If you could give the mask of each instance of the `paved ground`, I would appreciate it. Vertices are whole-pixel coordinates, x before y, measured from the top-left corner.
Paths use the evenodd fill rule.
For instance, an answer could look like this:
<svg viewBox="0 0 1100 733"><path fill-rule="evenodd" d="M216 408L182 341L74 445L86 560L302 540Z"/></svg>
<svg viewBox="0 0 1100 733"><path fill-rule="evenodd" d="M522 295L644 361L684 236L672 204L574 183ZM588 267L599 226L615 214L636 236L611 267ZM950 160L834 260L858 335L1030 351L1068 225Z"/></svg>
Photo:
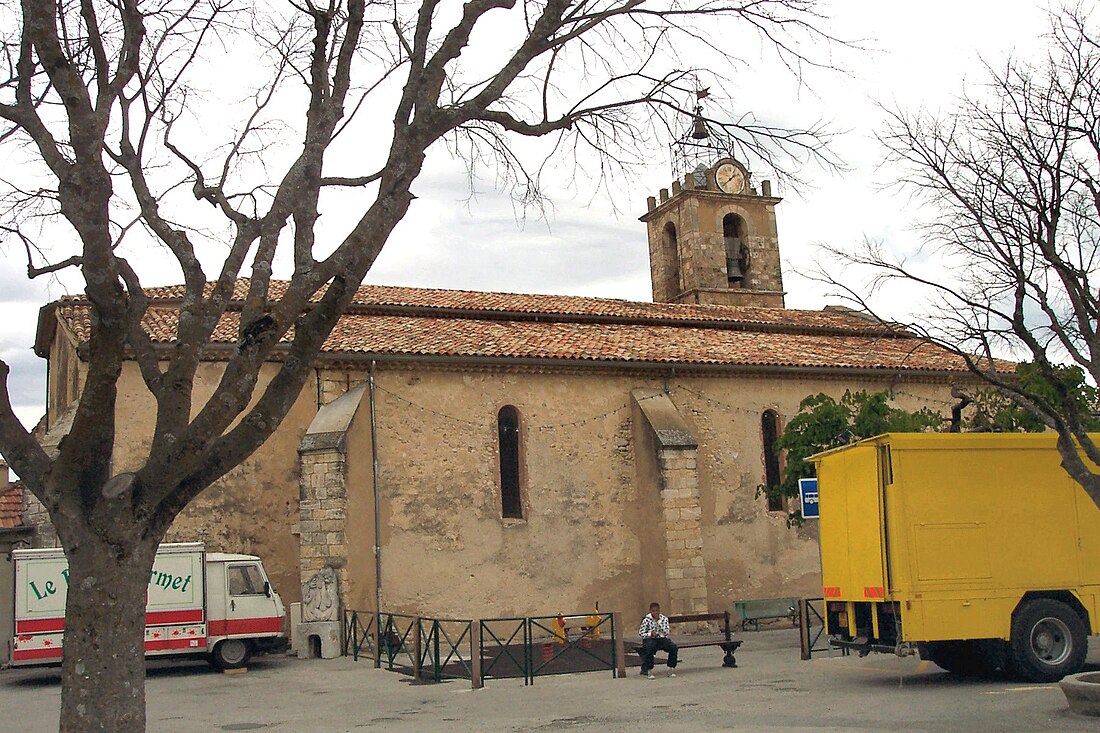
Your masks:
<svg viewBox="0 0 1100 733"><path fill-rule="evenodd" d="M223 675L197 663L156 663L149 666L148 685L148 731L170 733L221 731L424 731L437 730L534 732L569 731L693 733L712 730L753 731L1098 731L1100 721L1071 714L1057 685L1037 685L1005 680L975 680L953 676L924 661L875 655L864 658L832 656L799 661L796 637L784 630L745 634L736 669L721 668L720 652L712 649L687 649L677 678L643 679L634 668L628 678L616 680L607 672L540 678L530 688L515 680L488 681L485 689L473 691L465 681L411 685L409 678L345 658L325 661L261 656L245 674ZM45 669L0 671L0 728L30 733L56 731L59 692L57 672ZM1089 658L1091 669L1100 669L1100 639L1094 639Z"/></svg>

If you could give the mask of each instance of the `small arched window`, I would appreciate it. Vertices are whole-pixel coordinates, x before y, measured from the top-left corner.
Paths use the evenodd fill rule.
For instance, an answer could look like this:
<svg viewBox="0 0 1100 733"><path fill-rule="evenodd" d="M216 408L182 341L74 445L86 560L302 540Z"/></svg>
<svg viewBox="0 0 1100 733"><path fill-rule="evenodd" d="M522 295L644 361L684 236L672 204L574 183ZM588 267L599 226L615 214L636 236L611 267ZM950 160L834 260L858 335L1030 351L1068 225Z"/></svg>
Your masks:
<svg viewBox="0 0 1100 733"><path fill-rule="evenodd" d="M770 489L776 488L781 484L780 460L779 451L776 446L779 436L779 415L775 410L769 409L763 412L761 422L765 476L765 485ZM767 497L767 511L781 511L785 509L785 503L782 497L770 493Z"/></svg>
<svg viewBox="0 0 1100 733"><path fill-rule="evenodd" d="M730 285L741 285L748 278L749 262L749 253L745 236L745 227L743 219L735 214L728 214L723 217L723 236L725 245L727 278Z"/></svg>
<svg viewBox="0 0 1100 733"><path fill-rule="evenodd" d="M520 481L520 424L518 411L514 406L506 405L498 411L498 439L502 517L507 518L523 518Z"/></svg>
<svg viewBox="0 0 1100 733"><path fill-rule="evenodd" d="M685 290L680 280L680 255L676 227L672 222L667 222L664 228L664 247L669 265L667 280L671 291L671 298L678 295Z"/></svg>

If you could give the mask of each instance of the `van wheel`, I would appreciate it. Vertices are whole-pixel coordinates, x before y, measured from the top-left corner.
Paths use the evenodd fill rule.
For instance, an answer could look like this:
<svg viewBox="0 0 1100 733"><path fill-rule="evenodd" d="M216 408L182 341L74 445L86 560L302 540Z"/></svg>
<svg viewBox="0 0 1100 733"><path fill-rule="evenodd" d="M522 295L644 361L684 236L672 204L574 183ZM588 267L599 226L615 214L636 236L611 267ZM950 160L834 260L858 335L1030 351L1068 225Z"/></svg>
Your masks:
<svg viewBox="0 0 1100 733"><path fill-rule="evenodd" d="M246 665L252 654L251 644L247 640L237 639L227 639L217 643L211 655L214 666L219 669L237 669Z"/></svg>
<svg viewBox="0 0 1100 733"><path fill-rule="evenodd" d="M1083 620L1066 604L1050 599L1036 599L1023 604L1014 616L1011 629L1011 649L1013 669L1021 677L1032 682L1055 682L1082 669L1086 656L1087 634Z"/></svg>

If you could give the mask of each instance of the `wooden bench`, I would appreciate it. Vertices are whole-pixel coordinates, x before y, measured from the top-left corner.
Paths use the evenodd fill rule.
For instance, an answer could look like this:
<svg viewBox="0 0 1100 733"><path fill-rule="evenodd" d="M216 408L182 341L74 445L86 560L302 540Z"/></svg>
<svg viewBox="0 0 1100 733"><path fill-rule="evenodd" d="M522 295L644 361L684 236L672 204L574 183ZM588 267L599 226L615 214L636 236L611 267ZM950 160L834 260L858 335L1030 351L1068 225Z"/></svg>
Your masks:
<svg viewBox="0 0 1100 733"><path fill-rule="evenodd" d="M747 624L753 624L754 630L759 631L760 621L786 618L790 619L793 625L797 625L799 598L772 598L770 599L760 599L736 601L734 605L742 630L746 630Z"/></svg>
<svg viewBox="0 0 1100 733"><path fill-rule="evenodd" d="M719 621L723 622L720 635L704 634L676 637L674 641L679 649L713 646L719 646L724 653L723 666L728 667L737 667L735 653L742 641L732 639L731 616L729 612L680 615L668 616L670 624L687 623L697 623ZM641 647L643 641L639 639L625 640L625 645L628 651L637 654Z"/></svg>

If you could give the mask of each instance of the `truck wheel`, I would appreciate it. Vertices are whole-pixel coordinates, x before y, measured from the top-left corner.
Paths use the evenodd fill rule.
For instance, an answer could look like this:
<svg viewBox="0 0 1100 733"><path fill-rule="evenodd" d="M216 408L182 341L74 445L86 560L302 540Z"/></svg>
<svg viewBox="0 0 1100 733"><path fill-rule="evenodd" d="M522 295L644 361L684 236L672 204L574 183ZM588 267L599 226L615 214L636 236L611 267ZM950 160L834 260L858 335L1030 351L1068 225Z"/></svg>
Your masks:
<svg viewBox="0 0 1100 733"><path fill-rule="evenodd" d="M994 674L998 667L998 660L991 649L979 641L946 641L942 642L929 642L926 646L927 653L926 658L945 670L954 674L969 676L981 676Z"/></svg>
<svg viewBox="0 0 1100 733"><path fill-rule="evenodd" d="M251 645L247 640L237 639L226 639L217 643L211 655L214 666L221 670L241 668L245 666L249 660L252 652Z"/></svg>
<svg viewBox="0 0 1100 733"><path fill-rule="evenodd" d="M1027 680L1035 682L1055 682L1081 669L1085 661L1087 638L1085 626L1080 617L1066 604L1050 599L1036 599L1025 603L1014 616L1011 629L1011 650L1013 669L1020 676Z"/></svg>

